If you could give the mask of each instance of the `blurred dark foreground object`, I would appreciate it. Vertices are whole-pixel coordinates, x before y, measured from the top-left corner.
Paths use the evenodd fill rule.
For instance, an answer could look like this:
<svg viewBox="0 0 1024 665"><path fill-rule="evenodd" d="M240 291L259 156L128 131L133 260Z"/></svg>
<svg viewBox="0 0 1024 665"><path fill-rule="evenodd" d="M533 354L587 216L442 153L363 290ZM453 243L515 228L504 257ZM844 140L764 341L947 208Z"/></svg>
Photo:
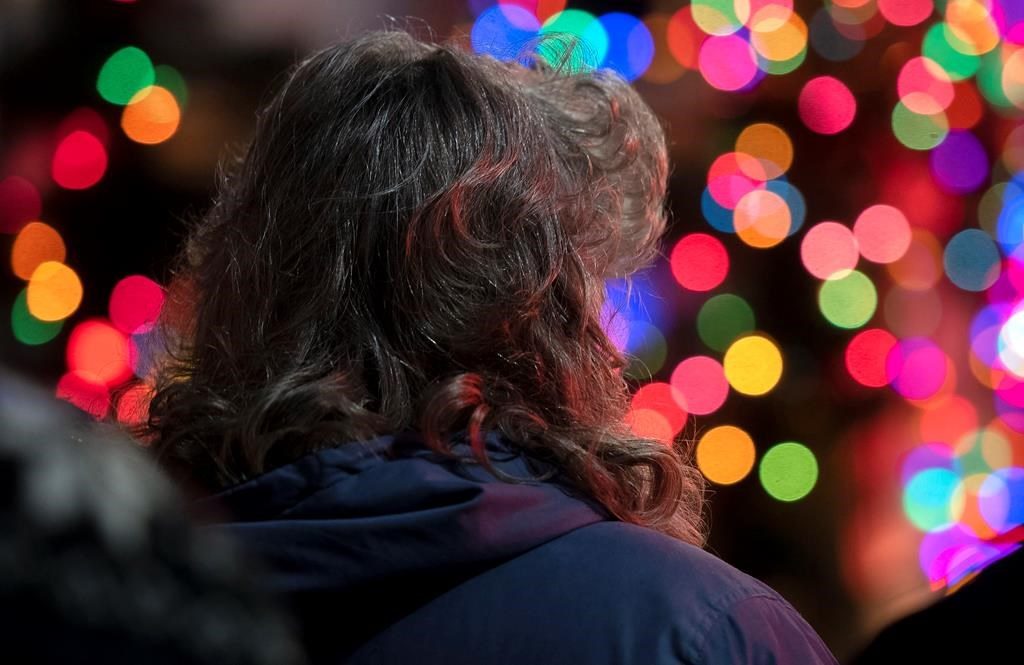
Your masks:
<svg viewBox="0 0 1024 665"><path fill-rule="evenodd" d="M1024 615L1024 547L1019 549L993 564L955 593L920 611L903 618L884 629L852 663L856 665L879 663L1018 663L1024 661L1024 647L1020 646L1019 633Z"/></svg>
<svg viewBox="0 0 1024 665"><path fill-rule="evenodd" d="M198 531L184 518L174 491L136 448L118 437L101 434L94 424L80 423L69 410L0 370L0 634L3 663L201 664L290 664L304 662L287 626L262 597L250 589L247 572L230 545L215 534Z"/></svg>

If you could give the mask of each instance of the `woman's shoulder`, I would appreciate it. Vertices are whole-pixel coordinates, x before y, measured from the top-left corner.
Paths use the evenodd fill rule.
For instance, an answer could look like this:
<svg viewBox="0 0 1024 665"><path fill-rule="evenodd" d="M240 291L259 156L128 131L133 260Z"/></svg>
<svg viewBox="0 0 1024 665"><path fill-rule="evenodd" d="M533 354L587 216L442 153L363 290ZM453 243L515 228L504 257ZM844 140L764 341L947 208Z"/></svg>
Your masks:
<svg viewBox="0 0 1024 665"><path fill-rule="evenodd" d="M667 625L679 651L697 662L720 663L832 663L837 662L820 638L793 607L774 590L703 549L641 526L608 520L583 527L545 545L547 552L536 552L537 556L564 562L556 573L565 585L574 586L594 603L614 602L626 621Z"/></svg>

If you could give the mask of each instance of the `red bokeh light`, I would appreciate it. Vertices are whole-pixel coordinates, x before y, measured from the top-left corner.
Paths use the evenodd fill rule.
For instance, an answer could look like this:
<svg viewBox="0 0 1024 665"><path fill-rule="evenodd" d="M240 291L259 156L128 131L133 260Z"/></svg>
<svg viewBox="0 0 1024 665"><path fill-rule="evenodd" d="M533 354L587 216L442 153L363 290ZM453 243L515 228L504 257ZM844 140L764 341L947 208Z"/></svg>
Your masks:
<svg viewBox="0 0 1024 665"><path fill-rule="evenodd" d="M887 21L893 25L905 27L917 25L927 19L933 12L933 0L878 0L878 10Z"/></svg>
<svg viewBox="0 0 1024 665"><path fill-rule="evenodd" d="M25 224L38 218L41 212L41 199L38 191L34 185L26 179L18 176L11 176L0 180L0 232L7 233L17 233Z"/></svg>
<svg viewBox="0 0 1024 665"><path fill-rule="evenodd" d="M705 356L694 356L679 363L671 375L670 384L680 392L686 410L696 415L708 415L718 410L727 398L729 386L722 365L715 359Z"/></svg>
<svg viewBox="0 0 1024 665"><path fill-rule="evenodd" d="M56 389L56 397L69 402L97 419L105 419L110 407L110 396L107 386L95 376L87 372L77 371L72 371L64 374L58 382Z"/></svg>
<svg viewBox="0 0 1024 665"><path fill-rule="evenodd" d="M896 337L886 330L876 328L862 331L852 338L848 344L845 353L845 365L851 377L860 384L869 387L883 387L889 383L886 361L889 354L897 342Z"/></svg>
<svg viewBox="0 0 1024 665"><path fill-rule="evenodd" d="M100 140L91 133L77 129L62 139L58 145L52 160L51 173L54 180L61 187L74 190L85 189L94 185L102 178L106 170L108 161L106 150Z"/></svg>
<svg viewBox="0 0 1024 665"><path fill-rule="evenodd" d="M142 424L148 420L149 412L149 405L152 395L152 390L150 386L144 383L137 383L120 394L117 399L116 410L117 419L120 423L131 426Z"/></svg>
<svg viewBox="0 0 1024 665"><path fill-rule="evenodd" d="M835 134L847 128L852 122L856 114L857 107L855 98L847 86L837 79L829 76L822 76L809 80L800 92L798 100L798 112L801 119L808 128L815 132L828 135Z"/></svg>
<svg viewBox="0 0 1024 665"><path fill-rule="evenodd" d="M141 275L131 275L120 280L115 286L111 293L108 309L111 321L122 332L132 334L148 332L158 318L165 299L164 292L161 286L152 280Z"/></svg>
<svg viewBox="0 0 1024 665"><path fill-rule="evenodd" d="M727 275L729 267L729 257L723 244L717 239L707 234L697 233L683 237L673 248L670 259L672 273L679 284L688 290L700 292L708 291L720 285Z"/></svg>
<svg viewBox="0 0 1024 665"><path fill-rule="evenodd" d="M680 391L668 383L660 382L651 382L639 388L633 396L631 404L632 411L639 412L646 410L654 411L663 416L669 426L672 436L678 434L685 424L688 415L684 405L684 398Z"/></svg>
<svg viewBox="0 0 1024 665"><path fill-rule="evenodd" d="M92 319L78 324L72 332L68 341L66 356L69 370L73 372L85 372L107 386L113 386L123 382L133 375L129 361L129 345L127 336L104 320Z"/></svg>
<svg viewBox="0 0 1024 665"><path fill-rule="evenodd" d="M76 131L83 131L92 135L106 148L109 144L110 133L106 123L100 114L92 108L86 107L80 107L67 115L57 128L56 135L58 142Z"/></svg>

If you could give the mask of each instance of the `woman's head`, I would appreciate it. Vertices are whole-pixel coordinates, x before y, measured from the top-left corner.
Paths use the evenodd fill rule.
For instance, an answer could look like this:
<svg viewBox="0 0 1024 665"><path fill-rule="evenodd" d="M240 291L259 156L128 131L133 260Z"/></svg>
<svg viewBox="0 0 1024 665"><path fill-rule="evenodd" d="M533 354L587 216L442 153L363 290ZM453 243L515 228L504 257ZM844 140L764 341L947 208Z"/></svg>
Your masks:
<svg viewBox="0 0 1024 665"><path fill-rule="evenodd" d="M235 483L315 449L411 428L440 451L451 433L466 430L482 457L482 431L499 430L524 449L561 467L567 479L621 517L692 540L699 540L700 483L670 447L633 436L623 422L629 398L620 372L625 360L606 336L600 322L605 278L626 275L652 259L663 228L667 165L662 128L628 84L609 72L561 73L539 61L526 65L503 63L446 46L423 43L402 32L384 32L329 48L299 63L260 115L256 133L244 156L225 170L216 202L191 232L171 293L187 313L169 331L173 349L162 369L151 410L150 435L161 456L184 465L211 485Z"/></svg>

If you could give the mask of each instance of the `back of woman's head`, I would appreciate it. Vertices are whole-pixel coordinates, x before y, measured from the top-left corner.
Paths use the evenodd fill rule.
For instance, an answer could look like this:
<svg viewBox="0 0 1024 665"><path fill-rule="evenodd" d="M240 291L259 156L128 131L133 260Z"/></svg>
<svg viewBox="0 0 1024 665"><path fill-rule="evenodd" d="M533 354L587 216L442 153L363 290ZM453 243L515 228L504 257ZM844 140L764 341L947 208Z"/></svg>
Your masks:
<svg viewBox="0 0 1024 665"><path fill-rule="evenodd" d="M624 520L645 524L690 541L700 540L700 482L672 447L633 436L624 422L629 397L621 373L625 361L600 326L605 279L628 274L652 259L663 228L667 164L663 132L648 108L625 82L610 72L565 73L538 60L527 64L503 63L452 47L423 43L402 32L383 32L329 48L301 62L260 115L256 133L243 158L226 170L215 205L192 231L172 289L170 311L187 312L167 326L173 349L159 376L148 432L160 454L213 486L234 483L316 449L402 430L418 430L429 445L444 452L450 435L464 430L484 463L483 432L496 430L533 455L555 463L572 483Z"/></svg>

